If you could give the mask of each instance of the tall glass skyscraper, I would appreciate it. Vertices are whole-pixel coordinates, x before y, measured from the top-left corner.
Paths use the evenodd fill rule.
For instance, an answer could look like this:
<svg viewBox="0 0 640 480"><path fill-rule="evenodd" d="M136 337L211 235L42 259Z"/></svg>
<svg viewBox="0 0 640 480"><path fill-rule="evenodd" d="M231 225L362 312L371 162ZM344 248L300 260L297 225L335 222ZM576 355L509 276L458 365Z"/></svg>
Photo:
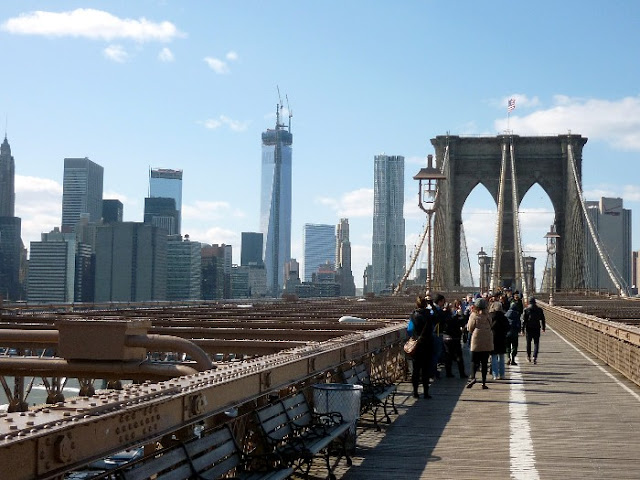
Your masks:
<svg viewBox="0 0 640 480"><path fill-rule="evenodd" d="M400 281L405 271L406 259L405 232L405 221L403 216L404 198L404 156L397 156L377 155L374 159L374 203L373 226L372 259L372 289L374 293L378 293L395 285Z"/></svg>
<svg viewBox="0 0 640 480"><path fill-rule="evenodd" d="M72 232L82 213L89 213L89 222L97 223L101 220L102 214L103 178L103 167L86 158L64 158L62 226L62 232Z"/></svg>
<svg viewBox="0 0 640 480"><path fill-rule="evenodd" d="M0 147L0 217L14 217L15 213L15 164L6 135Z"/></svg>
<svg viewBox="0 0 640 480"><path fill-rule="evenodd" d="M262 158L260 230L264 236L265 242L263 255L267 276L267 295L278 296L283 287L284 279L284 264L290 260L291 253L291 210L292 196L291 183L292 161L292 135L289 128L280 123L280 112L282 105L278 104L275 129L269 129L262 133Z"/></svg>
<svg viewBox="0 0 640 480"><path fill-rule="evenodd" d="M150 188L149 196L152 198L171 198L175 200L175 209L177 212L177 224L173 233L177 234L181 234L181 214L182 192L182 182L183 170L178 170L157 168L150 171L150 180L149 184Z"/></svg>
<svg viewBox="0 0 640 480"><path fill-rule="evenodd" d="M336 240L335 226L331 225L317 224L305 224L303 232L304 264L304 282L311 282L313 274L318 272L319 266L326 265L328 261L335 268Z"/></svg>

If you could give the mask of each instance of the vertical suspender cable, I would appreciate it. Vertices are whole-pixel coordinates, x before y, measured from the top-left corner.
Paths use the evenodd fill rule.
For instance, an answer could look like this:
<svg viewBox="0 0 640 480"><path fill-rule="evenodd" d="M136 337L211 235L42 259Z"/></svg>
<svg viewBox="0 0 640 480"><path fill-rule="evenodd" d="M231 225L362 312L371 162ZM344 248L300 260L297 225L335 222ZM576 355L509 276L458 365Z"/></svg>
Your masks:
<svg viewBox="0 0 640 480"><path fill-rule="evenodd" d="M510 148L511 164L512 198L512 206L515 240L514 244L515 248L515 252L516 279L520 279L522 286L523 296L523 300L526 304L528 297L528 290L524 276L524 269L520 225L518 207L518 195L516 179L515 164L515 157L514 152L513 139L511 138Z"/></svg>
<svg viewBox="0 0 640 480"><path fill-rule="evenodd" d="M502 154L500 180L498 196L498 213L496 223L494 247L492 256L491 275L489 290L493 291L497 286L500 273L501 262L500 253L502 250L502 230L504 203L504 186L506 174L506 145L503 143L502 150Z"/></svg>
<svg viewBox="0 0 640 480"><path fill-rule="evenodd" d="M577 190L579 200L589 231L599 255L610 278L618 291L619 295L623 297L627 297L626 289L622 287L623 282L619 279L617 277L610 265L606 252L603 248L589 216L587 210L580 184L578 179L576 166L571 143L568 143L568 148L569 160Z"/></svg>

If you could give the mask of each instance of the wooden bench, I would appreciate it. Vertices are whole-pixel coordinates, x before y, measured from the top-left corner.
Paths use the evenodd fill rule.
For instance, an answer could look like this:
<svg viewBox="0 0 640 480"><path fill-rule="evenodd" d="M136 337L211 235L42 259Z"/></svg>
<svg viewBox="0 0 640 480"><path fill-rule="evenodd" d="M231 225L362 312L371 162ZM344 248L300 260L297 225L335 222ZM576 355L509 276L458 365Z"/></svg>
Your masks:
<svg viewBox="0 0 640 480"><path fill-rule="evenodd" d="M303 471L306 478L309 473L314 457L320 454L325 458L329 479L335 479L330 462L330 446L336 442L340 448L340 456L344 455L349 466L351 465L351 459L346 449L346 435L352 423L343 421L341 414L336 412L318 414L313 412L304 394L300 392L261 408L256 413L257 421L268 449L297 470Z"/></svg>
<svg viewBox="0 0 640 480"><path fill-rule="evenodd" d="M218 479L230 472L234 471L233 477L245 480L278 480L288 478L293 472L293 468L282 465L275 456L247 456L243 454L232 433L227 425L207 435L172 448L165 452L135 464L132 468L118 472L118 478L125 480L145 480L153 477L157 480ZM249 470L250 465L258 470Z"/></svg>
<svg viewBox="0 0 640 480"><path fill-rule="evenodd" d="M382 406L383 414L388 424L391 420L388 409L392 408L394 413L398 415L398 411L395 405L395 395L397 388L395 384L382 381L373 381L369 373L366 365L362 363L343 371L342 374L344 382L354 385L361 385L363 388L361 399L361 413L371 412L373 414L374 424L378 432L381 430L377 417L378 411Z"/></svg>

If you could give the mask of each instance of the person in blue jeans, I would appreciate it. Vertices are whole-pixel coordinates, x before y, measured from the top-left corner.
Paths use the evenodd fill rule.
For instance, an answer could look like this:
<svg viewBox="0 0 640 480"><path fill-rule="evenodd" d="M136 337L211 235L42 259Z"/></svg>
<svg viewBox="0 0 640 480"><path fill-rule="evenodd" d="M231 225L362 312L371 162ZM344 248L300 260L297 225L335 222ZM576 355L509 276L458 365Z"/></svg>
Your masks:
<svg viewBox="0 0 640 480"><path fill-rule="evenodd" d="M505 362L504 357L506 350L506 336L509 330L509 324L507 319L503 310L502 302L496 301L489 306L489 316L491 320L491 329L493 333L493 350L491 354L491 362L493 379L505 379Z"/></svg>
<svg viewBox="0 0 640 480"><path fill-rule="evenodd" d="M531 342L533 341L534 345L533 354L533 363L537 364L539 348L540 332L545 332L546 324L543 310L537 306L535 298L532 297L529 301L529 307L525 309L522 315L522 330L526 335L527 359L531 363Z"/></svg>

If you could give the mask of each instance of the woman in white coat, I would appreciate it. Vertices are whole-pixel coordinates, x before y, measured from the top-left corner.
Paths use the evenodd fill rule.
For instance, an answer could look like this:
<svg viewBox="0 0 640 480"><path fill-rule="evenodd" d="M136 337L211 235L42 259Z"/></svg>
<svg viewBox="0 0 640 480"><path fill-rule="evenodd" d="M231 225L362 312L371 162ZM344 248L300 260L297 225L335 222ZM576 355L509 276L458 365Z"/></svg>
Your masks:
<svg viewBox="0 0 640 480"><path fill-rule="evenodd" d="M471 338L470 351L471 349L471 374L466 387L471 388L476 382L476 373L479 367L481 368L482 382L482 388L487 390L486 380L488 368L488 359L490 354L493 349L493 334L491 328L491 321L488 315L486 299L479 298L474 301L472 311L467 326L468 331Z"/></svg>

